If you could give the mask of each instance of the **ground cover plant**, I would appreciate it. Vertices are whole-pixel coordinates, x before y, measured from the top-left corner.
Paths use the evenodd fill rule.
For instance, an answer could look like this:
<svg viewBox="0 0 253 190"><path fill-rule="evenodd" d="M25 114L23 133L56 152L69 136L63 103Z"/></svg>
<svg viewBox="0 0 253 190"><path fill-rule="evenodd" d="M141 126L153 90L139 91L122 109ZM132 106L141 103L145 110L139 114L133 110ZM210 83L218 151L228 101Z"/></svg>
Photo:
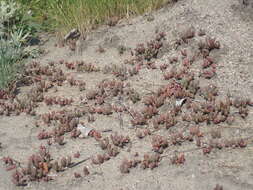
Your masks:
<svg viewBox="0 0 253 190"><path fill-rule="evenodd" d="M39 50L32 50L24 47L32 41L38 31L42 29L53 31L57 31L60 36L64 35L72 29L75 28L79 29L83 33L102 23L106 23L109 25L114 25L122 18L145 13L159 8L168 1L162 0L156 1L152 0L146 1L141 0L135 1L130 0L126 1L105 0L103 1L97 0L93 1L85 0L87 1L78 0L72 1L68 0L60 1L40 1L34 0L30 1L22 0L15 1L9 0L2 0L0 6L0 18L1 16L0 31L1 47L1 69L0 88L4 88L11 81L15 78L18 71L16 63L22 60L23 57L29 55L36 56Z"/></svg>
<svg viewBox="0 0 253 190"><path fill-rule="evenodd" d="M224 12L224 8L232 3L228 0L223 0L218 6L216 0L205 2L196 0L197 4L186 1L180 1L156 13L131 20L111 20L104 26L87 34L87 38L83 39L78 30L72 30L76 25L69 28L67 37L61 45L57 38L52 38L41 47L48 51L41 57L31 60L24 65L19 64L24 56L23 50L30 37L29 33L24 33L13 30L5 31L3 41L9 48L1 54L6 63L17 63L23 68L12 67L20 74L3 85L9 87L0 89L0 186L13 189L27 188L32 189L121 189L188 189L192 190L205 189L217 190L228 189L252 189L251 177L252 173L252 113L253 99L252 92L251 41L243 38L235 42L236 32L244 32L244 36L249 35L252 30L250 23L236 22L225 26L221 17L212 11L217 8L224 14L230 13L230 9ZM37 8L46 1L32 1L29 8L22 8L22 12L32 10L32 15L40 17L32 19L44 19L32 7L37 3ZM12 50L17 56L11 59L8 53L11 46ZM85 47L79 51L78 45L81 40ZM233 34L227 29L233 27ZM200 13L209 16L199 17ZM5 70L12 74L11 70Z"/></svg>
<svg viewBox="0 0 253 190"><path fill-rule="evenodd" d="M248 146L250 136L239 136L231 137L224 127L231 125L237 120L246 119L253 104L252 99L245 97L231 97L229 93L221 95L217 86L211 80L216 77L218 61L212 52L220 50L221 44L217 39L197 31L193 26L181 32L176 42L179 46L176 57L172 57L163 63L156 63L158 53L163 49L163 45L166 40L166 32L157 32L150 41L140 44L133 48L130 57L124 61L125 67L109 66L102 68L92 63L87 64L83 61L72 61L60 60L56 62L52 61L43 66L38 62L33 62L26 66L22 80L24 86L30 86L26 98L21 98L11 91L1 91L1 107L0 114L8 117L25 113L36 119L36 127L41 129L37 135L37 139L42 142L38 150L24 161L18 161L10 156L2 157L8 171L13 171L11 181L19 187L35 181L53 181L52 173L67 172L69 168L77 168L73 174L73 178L84 178L92 174L88 168L100 166L108 162L112 164L124 152L129 152L128 156L123 159L118 167L119 173L127 174L134 170L138 171L158 168L162 162L168 162L172 165L182 165L187 164L186 151L177 151L173 153L166 153L168 148L185 146L190 144L196 147L188 151L201 150L204 156L208 156L214 152L225 151L233 149L242 149ZM50 148L58 145L63 147L67 144L85 137L96 142L101 150L93 155L80 160L81 152L77 151L73 155L67 154L63 158L49 152ZM131 85L132 78L141 74L143 70L160 73L162 85L150 94L141 93ZM106 131L101 131L99 126L87 127L87 125L101 118L111 116L117 116L120 121L119 127L125 127L127 122L122 119L128 117L130 122L126 125L131 125L130 134L124 134L122 130L109 130L109 136ZM107 77L102 79L93 89L86 89L87 81L76 79L67 72L83 73L88 77L93 73L105 73ZM52 91L57 92L59 88L68 86L79 89L80 99L75 99L48 94ZM144 140L150 143L145 144L147 152L133 150L131 143L143 144ZM50 108L56 106L57 109L38 114L37 110L42 104ZM77 167L83 163L87 164L81 170ZM192 66L198 67L198 73ZM189 55L190 48L194 53ZM72 105L75 108L67 108ZM130 153L135 151L134 156ZM200 83L205 81L205 85Z"/></svg>

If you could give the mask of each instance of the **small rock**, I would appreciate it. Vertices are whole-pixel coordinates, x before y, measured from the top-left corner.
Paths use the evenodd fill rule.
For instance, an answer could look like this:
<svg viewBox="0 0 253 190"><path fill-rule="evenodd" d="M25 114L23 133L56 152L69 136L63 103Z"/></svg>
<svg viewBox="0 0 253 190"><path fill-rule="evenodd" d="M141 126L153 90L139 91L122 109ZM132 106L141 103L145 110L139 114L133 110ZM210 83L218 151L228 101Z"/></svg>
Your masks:
<svg viewBox="0 0 253 190"><path fill-rule="evenodd" d="M89 133L93 130L93 128L85 126L81 125L83 124L78 124L77 129L78 130L81 132L80 138L81 137L83 138L88 137Z"/></svg>
<svg viewBox="0 0 253 190"><path fill-rule="evenodd" d="M79 37L80 37L80 31L79 33L78 29L72 29L69 33L65 35L64 40L66 41L70 39L75 39Z"/></svg>

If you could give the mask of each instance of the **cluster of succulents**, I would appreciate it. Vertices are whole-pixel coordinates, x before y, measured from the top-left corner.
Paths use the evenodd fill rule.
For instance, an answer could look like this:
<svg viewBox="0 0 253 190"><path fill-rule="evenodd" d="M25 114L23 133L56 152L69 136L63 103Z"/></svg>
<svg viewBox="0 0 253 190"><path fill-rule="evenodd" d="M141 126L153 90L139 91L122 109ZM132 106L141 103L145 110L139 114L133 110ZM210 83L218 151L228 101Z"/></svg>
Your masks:
<svg viewBox="0 0 253 190"><path fill-rule="evenodd" d="M5 163L9 168L11 164L13 166L15 165L16 167L12 167L12 170L15 170L12 175L12 182L17 185L19 186L24 185L29 181L39 181L41 180L48 181L52 178L48 176L48 175L51 168L51 156L46 147L42 146L40 146L38 153L34 154L28 158L27 166L22 168L19 164L19 166L14 163L13 159L9 157L7 157L3 159Z"/></svg>
<svg viewBox="0 0 253 190"><path fill-rule="evenodd" d="M78 86L80 91L86 90L85 89L86 85L85 81L73 79L75 78L72 76L71 76L66 79L68 83L72 86Z"/></svg>
<svg viewBox="0 0 253 190"><path fill-rule="evenodd" d="M116 146L123 148L126 144L130 142L130 140L129 136L126 136L120 135L116 133L110 136L112 143Z"/></svg>
<svg viewBox="0 0 253 190"><path fill-rule="evenodd" d="M145 45L143 44L138 44L136 48L133 50L135 51L134 55L141 58L141 59L145 59L145 60L149 61L153 58L156 58L160 49L163 45L163 41L165 38L166 34L162 32L158 34L157 35L153 41L152 39L149 43L148 41L145 48Z"/></svg>
<svg viewBox="0 0 253 190"><path fill-rule="evenodd" d="M34 110L38 106L38 102L42 102L43 100L48 104L57 104L64 105L68 104L73 101L69 99L63 99L59 97L55 97L51 98L44 97L44 93L45 93L55 85L62 86L64 81L66 80L66 76L64 75L62 70L55 67L55 65L50 62L47 66L43 66L36 62L33 62L27 66L24 70L24 78L22 82L27 85L29 84L33 84L33 86L27 94L27 98L22 98L15 96L15 93L9 93L5 91L1 91L2 97L7 101L2 101L1 104L0 114L11 115L9 114L14 113L17 115L23 112L28 114L35 115L36 114ZM86 86L82 83L79 83L79 87Z"/></svg>
<svg viewBox="0 0 253 190"><path fill-rule="evenodd" d="M1 89L0 92L0 99L4 100L5 98L5 100L8 99L8 94L6 90Z"/></svg>
<svg viewBox="0 0 253 190"><path fill-rule="evenodd" d="M65 133L70 133L71 135L71 137L76 137L80 135L80 132L77 132L76 130L78 122L78 119L76 118L68 119L64 118L58 120L62 123L60 124L49 132L44 130L42 130L38 135L38 139L42 140L45 139L54 138L54 141L58 143L59 144L63 144L64 136Z"/></svg>
<svg viewBox="0 0 253 190"><path fill-rule="evenodd" d="M214 141L214 139L210 140L210 141L207 146L204 146L203 149L202 148L204 154L210 153L212 150L213 149L231 148L245 148L247 145L247 141L245 139L239 138L237 139L233 139L227 140L229 139L219 140L215 139Z"/></svg>
<svg viewBox="0 0 253 190"><path fill-rule="evenodd" d="M128 78L138 74L140 69L139 67L135 66L131 68L129 68L125 66L119 66L115 64L113 64L109 66L105 66L103 69L103 73L105 74L109 74L109 73L113 75L117 78L121 80L122 81L124 81L128 79Z"/></svg>
<svg viewBox="0 0 253 190"><path fill-rule="evenodd" d="M172 145L180 145L187 140L190 140L191 142L192 136L185 136L180 132L175 132L177 133L173 133L171 136L171 137L170 141Z"/></svg>
<svg viewBox="0 0 253 190"><path fill-rule="evenodd" d="M52 97L44 97L44 101L46 105L52 105L57 104L61 106L63 106L70 105L73 101L73 99L66 98L54 96Z"/></svg>
<svg viewBox="0 0 253 190"><path fill-rule="evenodd" d="M158 167L160 160L161 162L161 157L160 155L156 153L151 153L153 154L144 154L143 156L143 160L138 159L128 160L126 159L122 160L122 162L119 167L121 173L129 173L131 168L136 168L139 164L140 168L145 169L150 168L151 170L157 167Z"/></svg>
<svg viewBox="0 0 253 190"><path fill-rule="evenodd" d="M23 112L30 115L35 115L35 108L37 107L36 103L32 101L29 97L27 98L19 98L17 96L14 100L9 102L7 101L0 102L1 107L0 108L0 115L10 116L12 113L16 115L18 115L22 112Z"/></svg>
<svg viewBox="0 0 253 190"><path fill-rule="evenodd" d="M61 122L59 123L61 124L65 124L67 123L72 125L71 122L73 122L75 118L78 118L86 114L87 112L87 110L85 109L76 109L72 110L62 109L64 110L54 111L53 111L46 113L40 115L41 120L46 124L50 124L53 120Z"/></svg>
<svg viewBox="0 0 253 190"><path fill-rule="evenodd" d="M127 67L122 66L112 65L113 66L109 69L111 69L111 73L116 77L123 81L126 80L127 80L128 76L128 71Z"/></svg>
<svg viewBox="0 0 253 190"><path fill-rule="evenodd" d="M28 182L33 181L49 181L53 179L49 174L53 172L61 172L72 165L73 163L71 156L63 157L58 160L54 160L48 150L45 146L41 146L40 145L39 150L36 154L31 155L28 159L27 164L27 166L22 166L11 158L9 157L4 157L3 160L6 166L6 170L15 170L12 175L12 181L15 185L20 186L26 185ZM90 173L87 166L84 166L83 171L83 175L86 176L90 174Z"/></svg>
<svg viewBox="0 0 253 190"><path fill-rule="evenodd" d="M202 124L215 125L223 123L232 124L238 115L244 120L248 115L250 106L253 106L252 100L244 98L234 98L227 95L223 100L220 96L218 87L210 83L206 86L200 85L201 76L210 80L216 73L216 66L217 62L211 54L212 50L220 48L220 43L214 38L206 37L204 42L199 42L197 53L190 57L190 52L186 49L179 48L178 55L169 58L166 62L159 65L154 61L162 47L165 37L165 33L158 33L156 37L145 45L139 43L132 53L132 59L126 60L124 66L113 65L106 67L102 71L94 64L77 61L71 62L63 60L56 62L49 62L48 65L43 66L36 62L33 62L25 68L23 83L27 85L33 85L26 99L22 99L7 91L0 90L0 115L18 114L24 112L36 116L36 109L40 102L45 102L47 106L54 104L75 106L72 99L55 96L46 96L47 91L52 91L54 87L68 85L81 91L85 90L80 98L81 105L86 104L81 108L69 110L65 109L47 112L40 115L37 127L44 125L53 126L48 130L42 129L36 137L40 140L45 140L48 146L56 143L62 146L69 140L66 135L71 136L70 140L76 139L82 135L78 127L81 119L86 117L88 124L95 124L95 118L111 115L129 116L131 125L142 128L135 132L137 139L150 140L152 154L144 154L143 160L137 159L124 159L119 167L120 173L129 173L132 168L139 166L143 169L149 168L154 169L158 166L162 158L167 156L162 155L168 146L179 146L188 142L196 143L197 148L203 151L203 154L210 154L214 149L233 148L243 148L247 146L247 142L244 138L234 139L224 139L220 129L212 129L210 133L211 139L207 142L209 133L203 133ZM43 180L47 181L51 179L48 175L51 171L59 172L73 165L71 157L62 157L59 161L53 160L45 147L41 146L39 153L34 155L29 159L27 168L19 169L16 161L9 157L3 158L9 170L15 170L12 181L17 185L22 185L29 181L38 181ZM96 140L100 147L102 152L91 156L91 164L99 165L113 160L112 157L116 157L122 149L131 144L130 137L125 134L112 133L107 137L94 126L86 136ZM164 84L150 94L143 95L138 88L134 89L128 79L132 76L139 74L142 68L153 69L160 68ZM60 66L65 66L70 73L72 69L79 72L101 72L112 74L112 79L106 79L97 84L93 89L86 89L86 81L78 80L64 73ZM191 39L197 37L195 28L191 27L182 33L177 43L185 45L191 43ZM182 152L171 157L171 164L179 165L185 163L185 156ZM81 172L74 172L74 178L90 175L86 165ZM191 69L200 58L201 75L195 74ZM77 152L72 156L76 159L80 157L80 152ZM205 35L204 31L200 30L197 35L201 37ZM70 48L75 49L74 41L69 43ZM181 128L185 123L187 127L185 129ZM102 48L97 50L102 53ZM78 100L74 102L79 105Z"/></svg>
<svg viewBox="0 0 253 190"><path fill-rule="evenodd" d="M16 169L17 165L16 161L14 161L14 159L8 156L7 157L3 157L2 159L4 163L6 166L6 170L9 171L15 169Z"/></svg>
<svg viewBox="0 0 253 190"><path fill-rule="evenodd" d="M96 72L100 71L100 68L91 63L79 62L77 65L76 71L77 70L79 72L88 72L88 73L92 72Z"/></svg>
<svg viewBox="0 0 253 190"><path fill-rule="evenodd" d="M158 167L158 165L161 160L161 156L159 154L155 153L156 154L144 154L143 159L141 162L141 168L144 169L148 168L153 169L157 167Z"/></svg>
<svg viewBox="0 0 253 190"><path fill-rule="evenodd" d="M127 173L129 173L131 168L133 168L137 166L139 162L139 160L130 160L124 159L120 165L119 168L120 172L124 174Z"/></svg>
<svg viewBox="0 0 253 190"><path fill-rule="evenodd" d="M103 105L102 105L98 107L95 108L95 112L99 114L107 115L111 115L113 112L113 107L109 104L105 104Z"/></svg>
<svg viewBox="0 0 253 190"><path fill-rule="evenodd" d="M159 154L163 153L164 149L168 147L168 141L165 137L158 135L154 135L152 138L152 149L156 152L161 153Z"/></svg>
<svg viewBox="0 0 253 190"><path fill-rule="evenodd" d="M99 72L100 70L100 68L91 63L86 63L83 61L75 61L71 62L60 60L60 63L65 65L65 67L71 70L75 70L79 72L89 72L87 73L94 72Z"/></svg>
<svg viewBox="0 0 253 190"><path fill-rule="evenodd" d="M105 153L103 155L99 154L95 157L92 158L92 163L96 165L98 164L102 164L106 161L111 159L110 158L109 154Z"/></svg>
<svg viewBox="0 0 253 190"><path fill-rule="evenodd" d="M156 107L150 106L145 106L142 111L141 111L144 117L148 119L153 117L154 116L158 114L158 111Z"/></svg>
<svg viewBox="0 0 253 190"><path fill-rule="evenodd" d="M143 99L143 103L147 106L151 106L156 108L160 108L163 104L164 106L164 104L166 97L165 95L161 94L156 94L158 95L145 96Z"/></svg>
<svg viewBox="0 0 253 190"><path fill-rule="evenodd" d="M171 163L174 164L179 165L180 164L184 164L185 162L185 157L183 153L179 153L181 154L174 154L176 155L171 158Z"/></svg>
<svg viewBox="0 0 253 190"><path fill-rule="evenodd" d="M126 137L120 136L117 134L113 134L115 135L111 135L110 138L112 143L110 143L109 137L99 138L96 139L99 143L100 148L105 152L102 154L97 154L97 155L92 157L92 163L96 165L98 164L102 164L106 161L110 160L112 156L113 157L116 157L120 152L119 148L123 148L125 144L129 142L130 141L129 137Z"/></svg>
<svg viewBox="0 0 253 190"><path fill-rule="evenodd" d="M175 112L174 114L173 111L172 111L165 113L161 114L157 117L153 119L153 125L155 129L159 129L159 126L162 125L163 125L164 128L168 129L174 126L177 122L177 120L175 116Z"/></svg>
<svg viewBox="0 0 253 190"><path fill-rule="evenodd" d="M136 112L136 111L132 113L133 119L132 118L131 123L133 126L142 125L146 125L147 124L147 120L142 113L138 112Z"/></svg>
<svg viewBox="0 0 253 190"><path fill-rule="evenodd" d="M173 78L177 79L178 80L182 79L186 74L188 74L186 69L177 70L174 66L171 70L163 74L165 80L169 80Z"/></svg>

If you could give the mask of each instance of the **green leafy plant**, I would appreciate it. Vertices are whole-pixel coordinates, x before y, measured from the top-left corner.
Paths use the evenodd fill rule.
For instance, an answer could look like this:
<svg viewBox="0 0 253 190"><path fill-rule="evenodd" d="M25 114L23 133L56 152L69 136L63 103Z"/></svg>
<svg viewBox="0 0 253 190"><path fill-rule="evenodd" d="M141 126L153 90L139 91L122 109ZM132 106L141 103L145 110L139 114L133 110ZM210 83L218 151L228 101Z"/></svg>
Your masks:
<svg viewBox="0 0 253 190"><path fill-rule="evenodd" d="M18 68L17 61L18 63L21 59L22 55L22 50L17 46L13 43L10 43L10 41L8 41L1 39L0 42L0 89L1 89L7 86L9 82L13 80L15 77L18 70Z"/></svg>
<svg viewBox="0 0 253 190"><path fill-rule="evenodd" d="M0 89L5 88L11 81L15 79L16 75L18 72L21 65L21 62L24 57L30 55L30 51L33 55L35 53L31 51L32 50L27 48L27 43L35 34L36 30L35 26L30 23L29 14L24 12L21 5L14 1L11 0L7 1L0 1Z"/></svg>
<svg viewBox="0 0 253 190"><path fill-rule="evenodd" d="M9 3L8 3L5 1L1 1L0 4L0 36L4 36L8 31L8 30L10 27L11 23L10 23L13 18L14 18L16 13L17 13L18 7L16 3L15 2Z"/></svg>

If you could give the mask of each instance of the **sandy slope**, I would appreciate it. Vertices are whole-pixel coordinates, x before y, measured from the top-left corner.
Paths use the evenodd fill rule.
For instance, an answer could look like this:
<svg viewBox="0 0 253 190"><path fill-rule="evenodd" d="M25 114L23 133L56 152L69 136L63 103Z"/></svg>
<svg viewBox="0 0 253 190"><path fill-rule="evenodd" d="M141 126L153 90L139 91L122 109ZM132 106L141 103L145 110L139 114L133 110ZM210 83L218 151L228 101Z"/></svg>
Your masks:
<svg viewBox="0 0 253 190"><path fill-rule="evenodd" d="M106 65L115 64L122 64L125 59L130 57L130 50L120 57L117 47L123 45L133 49L138 43L144 43L152 38L157 30L167 34L165 45L155 61L158 66L168 61L168 58L178 54L173 45L181 31L190 26L206 30L207 34L218 39L221 44L221 49L213 52L212 56L218 61L217 74L212 80L220 89L222 95L229 91L234 96L244 96L253 98L253 20L250 15L250 10L245 13L237 0L182 0L173 5L169 5L153 14L155 20L147 22L147 17L140 17L130 20L121 22L114 27L102 27L88 36L82 43L82 53L72 52L67 48L54 48L55 38L51 38L43 47L49 52L38 60L43 64L53 61L66 60L83 60L94 63L101 68ZM224 189L239 190L249 190L253 189L252 177L253 173L252 156L252 142L244 149L232 149L216 151L205 157L200 150L185 153L186 161L184 165L180 166L171 165L169 159L163 159L158 168L152 170L132 169L129 174L121 174L118 168L122 159L131 157L137 151L141 153L150 152L150 137L139 140L135 137L135 130L130 128L129 117L125 116L123 129L119 127L119 123L116 113L109 117L96 115L96 120L92 125L100 130L109 129L124 134L128 134L133 141L131 152L123 149L119 156L105 163L99 167L90 164L90 161L61 173L51 183L31 183L24 189L35 189L40 190L45 189L71 189L75 190L88 189L143 190L169 189L178 190L187 189L192 190L213 189L217 183L223 185ZM32 154L43 141L37 140L37 134L41 129L34 127L35 117L21 115L8 117L0 116L0 141L3 147L0 151L0 157L9 155L18 160L25 161L28 156ZM50 149L55 158L59 158L65 155L71 155L77 151L81 152L80 160L102 151L93 139L82 139L72 140L67 137L67 143L63 147L54 145ZM151 70L143 69L140 74L129 79L130 84L143 95L148 93L147 89L152 90L157 88L156 84L164 83L160 70ZM238 136L247 137L253 135L252 125L253 121L253 111L251 107L249 117L245 120L238 118L232 126L228 127L221 125L224 136L229 137ZM96 73L84 74L66 70L66 72L78 78L86 81L87 90L92 89L101 81L106 78L112 78L112 75L106 75L102 73ZM56 95L71 97L78 103L80 96L84 93L66 85L58 88ZM0 189L19 189L10 182L10 173L5 171L1 163L0 168ZM74 179L73 172L80 172L84 165L88 165L92 174L86 178ZM175 150L187 150L195 147L192 142L183 146L168 148L168 154ZM36 111L39 115L53 109L42 104ZM181 45L179 49L194 47L198 39L193 39L189 45ZM100 44L107 51L101 54L95 51ZM20 92L25 93L28 88L23 86ZM210 83L206 79L201 84ZM53 95L54 91L49 91L48 95ZM197 66L193 72L199 72ZM108 136L110 132L103 135Z"/></svg>

